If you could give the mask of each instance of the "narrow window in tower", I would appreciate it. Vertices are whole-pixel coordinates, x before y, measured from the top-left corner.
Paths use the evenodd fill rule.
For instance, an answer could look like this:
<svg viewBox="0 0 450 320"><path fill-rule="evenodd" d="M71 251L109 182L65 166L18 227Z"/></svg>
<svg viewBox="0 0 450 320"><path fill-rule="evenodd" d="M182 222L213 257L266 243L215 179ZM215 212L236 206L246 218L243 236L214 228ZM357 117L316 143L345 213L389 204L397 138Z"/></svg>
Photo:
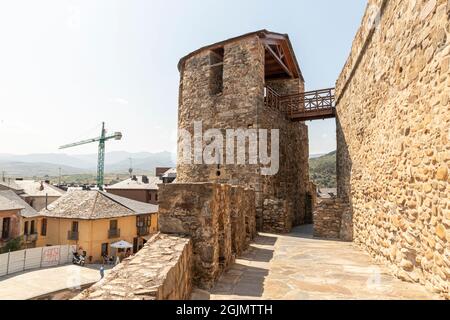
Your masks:
<svg viewBox="0 0 450 320"><path fill-rule="evenodd" d="M222 94L223 89L223 73L224 51L224 47L209 51L210 53L210 90L212 95Z"/></svg>

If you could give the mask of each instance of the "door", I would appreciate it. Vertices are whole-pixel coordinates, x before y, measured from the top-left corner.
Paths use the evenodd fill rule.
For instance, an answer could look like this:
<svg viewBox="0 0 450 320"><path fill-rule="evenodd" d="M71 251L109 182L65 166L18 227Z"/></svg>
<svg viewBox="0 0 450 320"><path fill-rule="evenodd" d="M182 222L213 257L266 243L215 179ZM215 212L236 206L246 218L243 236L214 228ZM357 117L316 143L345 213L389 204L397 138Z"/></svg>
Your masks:
<svg viewBox="0 0 450 320"><path fill-rule="evenodd" d="M138 250L138 239L136 236L133 240L133 253L136 253Z"/></svg>
<svg viewBox="0 0 450 320"><path fill-rule="evenodd" d="M110 244L106 243L103 243L101 246L101 255L104 256L108 256L108 245Z"/></svg>
<svg viewBox="0 0 450 320"><path fill-rule="evenodd" d="M313 222L313 215L312 198L311 194L306 194L305 205L305 224L312 224Z"/></svg>

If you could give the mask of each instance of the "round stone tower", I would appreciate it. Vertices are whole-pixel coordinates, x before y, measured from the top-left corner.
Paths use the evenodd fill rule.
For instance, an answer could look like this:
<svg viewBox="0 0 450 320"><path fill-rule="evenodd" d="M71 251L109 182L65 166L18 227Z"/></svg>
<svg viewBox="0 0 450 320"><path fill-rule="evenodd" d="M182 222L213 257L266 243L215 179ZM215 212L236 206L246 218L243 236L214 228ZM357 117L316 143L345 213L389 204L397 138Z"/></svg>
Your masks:
<svg viewBox="0 0 450 320"><path fill-rule="evenodd" d="M261 30L201 48L182 58L179 63L180 79L179 96L177 182L182 183L209 182L225 183L250 187L256 191L257 223L259 230L282 232L287 231L295 224L301 223L304 216L306 187L308 183L308 144L307 127L302 123L290 121L282 111L269 107L269 94L284 96L304 92L304 81L287 35ZM261 162L261 129L267 130L269 145L266 153L271 156L269 150L276 151L275 143L272 148L272 139L276 135L272 129L279 130L279 159L272 159L270 164ZM274 174L266 175L264 168L273 166L275 160L279 162ZM245 158L242 162L242 147L245 146Z"/></svg>

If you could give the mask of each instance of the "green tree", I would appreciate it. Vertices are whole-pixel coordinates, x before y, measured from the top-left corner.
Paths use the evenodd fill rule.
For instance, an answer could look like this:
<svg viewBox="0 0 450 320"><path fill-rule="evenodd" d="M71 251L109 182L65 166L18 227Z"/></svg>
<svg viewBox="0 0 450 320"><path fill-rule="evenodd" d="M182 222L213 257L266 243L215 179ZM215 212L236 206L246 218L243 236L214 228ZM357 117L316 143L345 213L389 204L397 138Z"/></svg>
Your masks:
<svg viewBox="0 0 450 320"><path fill-rule="evenodd" d="M17 237L19 238L12 239L8 241L2 249L1 248L2 253L6 253L10 251L13 252L13 251L17 251L22 249L22 237Z"/></svg>

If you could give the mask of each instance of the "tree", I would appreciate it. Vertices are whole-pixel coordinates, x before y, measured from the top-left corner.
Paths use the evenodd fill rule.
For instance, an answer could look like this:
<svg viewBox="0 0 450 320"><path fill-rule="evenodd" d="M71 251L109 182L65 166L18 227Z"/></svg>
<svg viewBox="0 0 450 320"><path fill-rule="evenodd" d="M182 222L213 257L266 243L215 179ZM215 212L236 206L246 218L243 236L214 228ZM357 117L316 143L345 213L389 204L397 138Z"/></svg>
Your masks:
<svg viewBox="0 0 450 320"><path fill-rule="evenodd" d="M8 241L2 249L1 249L3 253L6 253L10 251L12 252L13 251L21 250L22 248L22 237L17 237L19 238L12 239Z"/></svg>

